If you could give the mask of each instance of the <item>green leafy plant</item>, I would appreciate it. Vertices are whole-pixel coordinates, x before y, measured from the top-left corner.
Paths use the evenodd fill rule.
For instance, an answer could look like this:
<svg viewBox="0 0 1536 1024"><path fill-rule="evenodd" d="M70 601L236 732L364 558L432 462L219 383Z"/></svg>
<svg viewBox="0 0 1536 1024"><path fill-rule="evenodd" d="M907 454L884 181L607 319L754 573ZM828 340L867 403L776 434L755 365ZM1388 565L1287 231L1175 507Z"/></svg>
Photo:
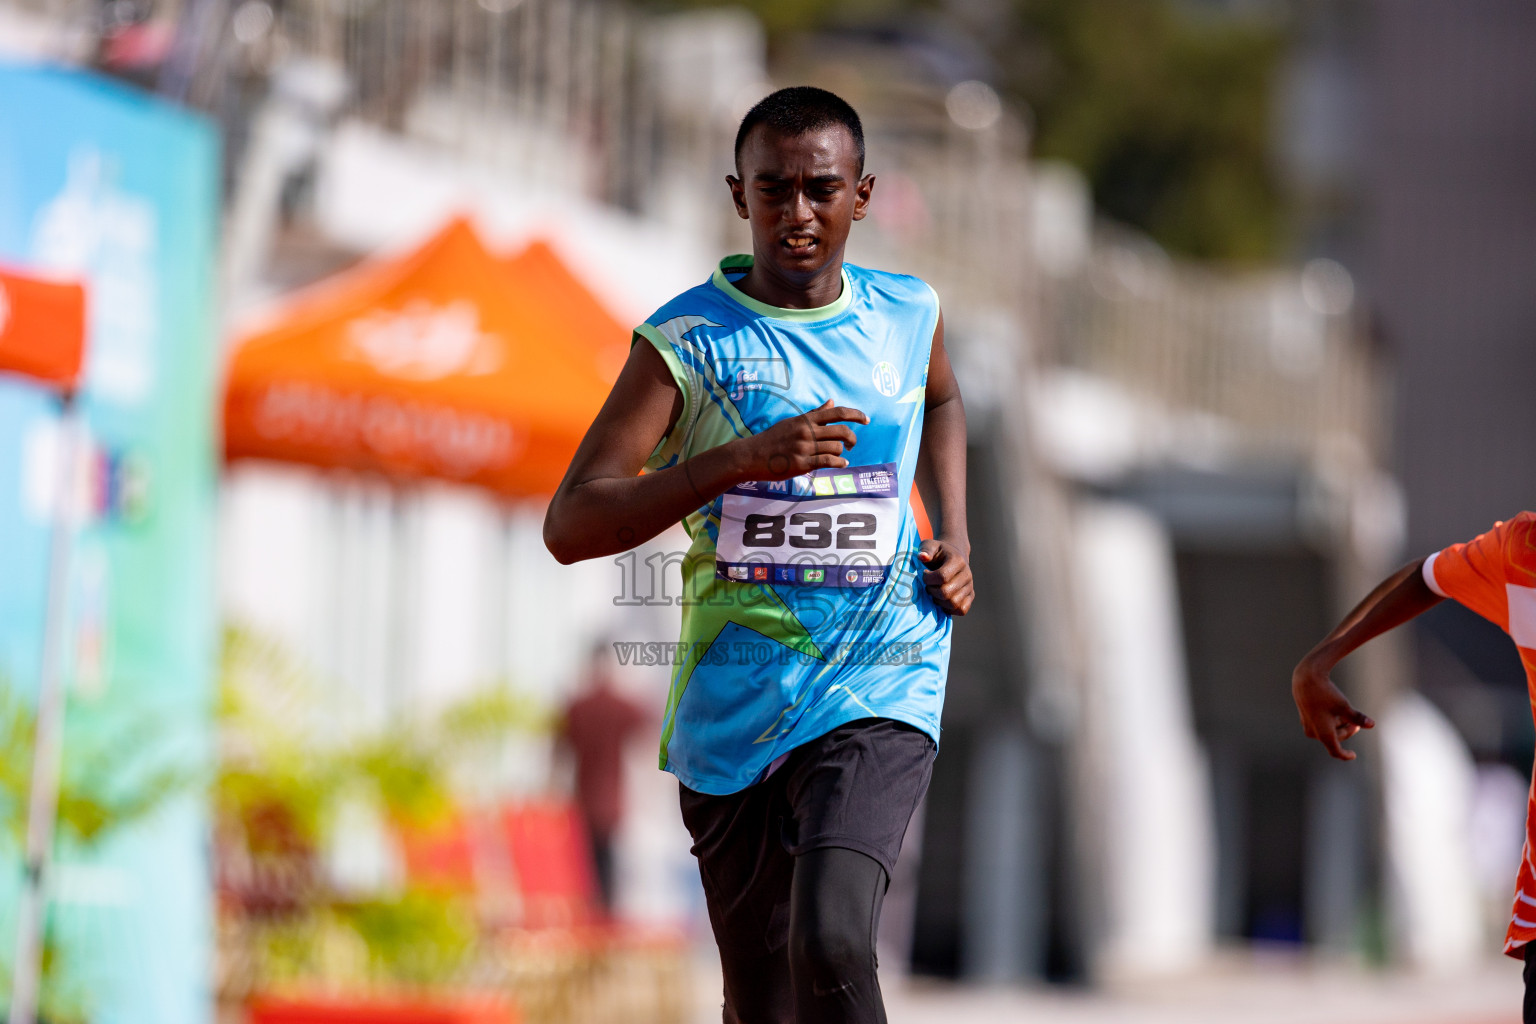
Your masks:
<svg viewBox="0 0 1536 1024"><path fill-rule="evenodd" d="M313 986L434 988L453 984L470 969L478 937L476 911L466 894L424 886L405 878L364 893L348 891L327 877L325 855L349 805L370 807L389 828L429 829L454 811L454 770L490 761L511 734L548 732L554 716L537 703L496 686L477 693L432 717L400 720L370 733L338 732L310 675L274 641L233 626L224 635L219 704L221 759L214 789L222 895L226 997L237 998L247 992Z"/></svg>

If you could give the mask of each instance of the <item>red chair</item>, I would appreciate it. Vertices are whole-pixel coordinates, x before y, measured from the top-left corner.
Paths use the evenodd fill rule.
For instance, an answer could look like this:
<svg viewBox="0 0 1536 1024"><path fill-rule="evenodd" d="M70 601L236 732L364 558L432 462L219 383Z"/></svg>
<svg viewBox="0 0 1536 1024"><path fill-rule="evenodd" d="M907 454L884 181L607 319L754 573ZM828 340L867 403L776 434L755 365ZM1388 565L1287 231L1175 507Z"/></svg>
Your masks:
<svg viewBox="0 0 1536 1024"><path fill-rule="evenodd" d="M472 892L477 885L476 853L464 812L456 812L429 830L400 828L398 833L406 871L412 881L436 889L445 889L456 892Z"/></svg>
<svg viewBox="0 0 1536 1024"><path fill-rule="evenodd" d="M407 871L413 881L474 894L502 982L531 1019L571 1019L603 1005L653 1006L651 1013L635 1012L634 1019L679 1021L686 1015L688 988L685 937L673 929L639 929L608 920L600 904L588 837L579 813L569 801L545 799L506 804L491 814L461 812L427 833L402 834Z"/></svg>
<svg viewBox="0 0 1536 1024"><path fill-rule="evenodd" d="M507 805L501 810L501 824L523 906L522 925L532 929L585 929L603 923L604 916L598 896L595 869L584 824L574 806L566 801L542 800Z"/></svg>
<svg viewBox="0 0 1536 1024"><path fill-rule="evenodd" d="M483 894L489 888L506 888L515 894L518 909L511 919L485 922L492 927L509 925L534 930L585 928L602 923L603 915L597 895L595 870L584 825L574 807L564 801L540 800L505 805L489 815L461 810L428 831L402 830L401 841L407 872L414 883L461 892Z"/></svg>

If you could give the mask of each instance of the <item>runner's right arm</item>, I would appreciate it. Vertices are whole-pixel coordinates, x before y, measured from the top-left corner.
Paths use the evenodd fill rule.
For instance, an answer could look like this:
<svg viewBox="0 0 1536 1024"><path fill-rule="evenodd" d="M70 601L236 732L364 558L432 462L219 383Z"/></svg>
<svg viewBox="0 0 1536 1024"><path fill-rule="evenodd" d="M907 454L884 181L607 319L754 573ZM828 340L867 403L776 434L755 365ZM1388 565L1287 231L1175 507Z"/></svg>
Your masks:
<svg viewBox="0 0 1536 1024"><path fill-rule="evenodd" d="M643 338L635 343L613 389L583 439L547 510L542 534L548 550L563 564L618 553L647 541L737 484L757 480L782 480L820 468L843 468L849 464L842 453L857 442L853 430L843 423L868 423L867 415L858 410L825 403L821 407L780 421L766 430L705 451L668 469L638 475L659 442L676 426L684 399L660 354Z"/></svg>
<svg viewBox="0 0 1536 1024"><path fill-rule="evenodd" d="M1342 747L1341 742L1374 725L1373 719L1354 708L1331 680L1330 672L1343 658L1373 638L1399 626L1444 600L1432 591L1424 579L1422 558L1397 570L1361 601L1332 632L1306 655L1293 672L1292 693L1307 737L1321 741L1335 759L1354 760L1355 754Z"/></svg>

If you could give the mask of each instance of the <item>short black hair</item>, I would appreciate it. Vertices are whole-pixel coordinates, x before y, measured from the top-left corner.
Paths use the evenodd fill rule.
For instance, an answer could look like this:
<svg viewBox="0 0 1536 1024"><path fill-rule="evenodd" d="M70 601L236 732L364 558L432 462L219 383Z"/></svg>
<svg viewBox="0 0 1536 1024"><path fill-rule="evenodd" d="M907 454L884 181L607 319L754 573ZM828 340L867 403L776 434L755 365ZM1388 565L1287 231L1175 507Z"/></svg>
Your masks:
<svg viewBox="0 0 1536 1024"><path fill-rule="evenodd" d="M754 128L763 125L785 135L796 136L840 124L849 131L856 145L859 171L862 175L865 157L865 143L861 120L851 105L832 92L812 86L796 86L777 90L761 100L748 111L741 122L734 142L734 157L739 174L741 152L746 139Z"/></svg>

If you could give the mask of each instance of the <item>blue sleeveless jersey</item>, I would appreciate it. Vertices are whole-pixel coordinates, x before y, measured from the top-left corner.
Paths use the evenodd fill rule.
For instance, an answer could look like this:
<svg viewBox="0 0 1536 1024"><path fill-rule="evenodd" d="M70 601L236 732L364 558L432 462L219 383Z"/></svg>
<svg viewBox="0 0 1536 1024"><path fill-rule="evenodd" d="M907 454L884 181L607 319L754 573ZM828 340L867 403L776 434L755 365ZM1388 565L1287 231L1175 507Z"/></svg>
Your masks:
<svg viewBox="0 0 1536 1024"><path fill-rule="evenodd" d="M924 421L926 377L939 306L934 290L917 278L844 265L842 294L833 305L811 310L785 310L753 300L733 285L751 266L750 255L724 259L711 280L676 297L635 330L662 354L685 400L679 419L646 464L653 472L831 401L866 412L870 425L849 424L858 437L845 470L823 470L787 481L746 483L696 510L683 522L692 542L682 568L682 628L662 733L660 763L690 788L709 794L733 793L759 780L777 757L851 720L877 716L909 723L938 740L952 625L922 587L918 534L909 505Z"/></svg>

